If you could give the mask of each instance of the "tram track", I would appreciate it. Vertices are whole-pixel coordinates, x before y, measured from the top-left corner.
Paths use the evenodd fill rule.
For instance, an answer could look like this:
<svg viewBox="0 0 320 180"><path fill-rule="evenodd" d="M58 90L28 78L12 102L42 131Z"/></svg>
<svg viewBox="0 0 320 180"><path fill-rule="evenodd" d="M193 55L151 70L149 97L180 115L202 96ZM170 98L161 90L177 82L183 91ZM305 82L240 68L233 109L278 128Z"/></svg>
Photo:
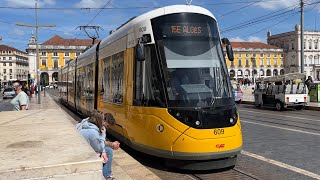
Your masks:
<svg viewBox="0 0 320 180"><path fill-rule="evenodd" d="M300 128L298 129L303 130L309 130L319 132L320 130L320 128L318 129L306 127L294 125L291 125L289 124L276 122L264 120L258 120L254 118L242 117L244 121L247 120L252 120L254 122L262 122L271 124L276 125L280 125L288 127Z"/></svg>
<svg viewBox="0 0 320 180"><path fill-rule="evenodd" d="M294 120L290 119L291 120L286 120L282 118L275 117L273 117L277 115L273 115L272 119L274 120L281 121L286 121L288 122L301 124L313 126L319 126L320 128L320 121L319 119L319 123L314 123L303 121ZM239 116L242 118L252 117L252 114L247 113L245 112L241 112L240 115L246 114L244 115L246 116ZM260 117L255 116L253 116L258 118L262 119L260 118L266 118L264 117L258 116ZM269 118L271 117L266 117Z"/></svg>
<svg viewBox="0 0 320 180"><path fill-rule="evenodd" d="M262 115L264 114L268 114L263 112L258 111L254 111L254 113L248 112L245 111L247 110L241 109L239 111L240 113L241 121L250 120L254 122L262 122L270 124L279 125L287 127L291 127L298 128L302 130L309 130L319 132L320 130L320 120L312 119L310 119L303 117L304 118L297 116L298 117L292 117L293 115L291 113L290 115L282 114L279 115L270 113L267 117ZM291 116L292 118L290 120L286 118L290 118ZM299 119L301 120L294 120L295 118ZM289 116L290 116L290 117L286 117Z"/></svg>
<svg viewBox="0 0 320 180"><path fill-rule="evenodd" d="M232 180L236 179L243 180L259 180L261 179L252 174L245 171L241 170L237 168L234 168L227 171L219 172L215 173L199 174L189 174L190 178L194 180L208 180L217 179Z"/></svg>

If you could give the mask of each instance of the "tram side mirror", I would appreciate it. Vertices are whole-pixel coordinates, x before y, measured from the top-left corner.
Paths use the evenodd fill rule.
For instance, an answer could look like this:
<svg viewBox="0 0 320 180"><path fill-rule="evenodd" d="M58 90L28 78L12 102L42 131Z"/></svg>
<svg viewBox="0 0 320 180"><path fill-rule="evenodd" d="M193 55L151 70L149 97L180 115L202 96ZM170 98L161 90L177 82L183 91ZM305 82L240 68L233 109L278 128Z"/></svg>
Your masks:
<svg viewBox="0 0 320 180"><path fill-rule="evenodd" d="M145 60L144 45L140 43L138 43L135 47L135 56L137 61L143 61Z"/></svg>
<svg viewBox="0 0 320 180"><path fill-rule="evenodd" d="M226 45L226 52L229 60L232 61L234 60L234 56L232 47L229 40L226 38L224 38L221 40L224 45Z"/></svg>

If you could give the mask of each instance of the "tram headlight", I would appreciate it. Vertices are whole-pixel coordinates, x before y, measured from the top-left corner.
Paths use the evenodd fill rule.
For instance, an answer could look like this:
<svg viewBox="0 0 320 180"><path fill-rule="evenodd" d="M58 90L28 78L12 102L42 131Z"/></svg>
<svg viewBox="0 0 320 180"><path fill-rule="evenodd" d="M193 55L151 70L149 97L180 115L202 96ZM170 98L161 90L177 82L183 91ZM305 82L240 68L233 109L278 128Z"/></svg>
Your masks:
<svg viewBox="0 0 320 180"><path fill-rule="evenodd" d="M195 120L195 125L198 126L202 125L201 124L201 121L197 120L196 122Z"/></svg>
<svg viewBox="0 0 320 180"><path fill-rule="evenodd" d="M234 123L235 125L238 119L238 113L236 108L235 107L232 111L231 116L229 120L230 124L234 125Z"/></svg>

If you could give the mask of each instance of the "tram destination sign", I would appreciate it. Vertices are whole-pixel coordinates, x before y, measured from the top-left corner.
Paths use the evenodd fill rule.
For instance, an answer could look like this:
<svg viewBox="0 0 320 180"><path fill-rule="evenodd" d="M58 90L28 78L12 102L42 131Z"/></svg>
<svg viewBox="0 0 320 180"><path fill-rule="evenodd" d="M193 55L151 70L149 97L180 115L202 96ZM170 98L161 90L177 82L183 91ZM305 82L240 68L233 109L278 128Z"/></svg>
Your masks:
<svg viewBox="0 0 320 180"><path fill-rule="evenodd" d="M168 36L166 37L183 36L198 36L209 37L208 28L206 24L196 23L171 23L169 24L165 24L163 28L163 35Z"/></svg>

